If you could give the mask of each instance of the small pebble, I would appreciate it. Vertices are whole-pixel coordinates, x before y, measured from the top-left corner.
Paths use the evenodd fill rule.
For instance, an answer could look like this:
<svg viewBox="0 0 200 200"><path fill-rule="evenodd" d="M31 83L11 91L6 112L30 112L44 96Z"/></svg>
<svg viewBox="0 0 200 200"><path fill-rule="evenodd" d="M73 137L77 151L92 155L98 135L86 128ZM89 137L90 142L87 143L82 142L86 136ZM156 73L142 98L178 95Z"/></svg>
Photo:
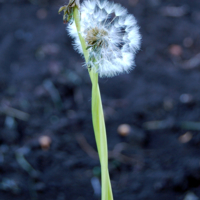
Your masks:
<svg viewBox="0 0 200 200"><path fill-rule="evenodd" d="M129 135L131 131L131 126L127 124L121 124L118 128L117 130L119 135L123 136L124 137Z"/></svg>
<svg viewBox="0 0 200 200"><path fill-rule="evenodd" d="M39 144L40 144L42 149L44 150L48 150L50 146L52 141L50 137L48 136L41 136L39 139Z"/></svg>
<svg viewBox="0 0 200 200"><path fill-rule="evenodd" d="M174 56L180 56L182 54L182 50L181 46L177 45L171 45L169 49L170 54Z"/></svg>
<svg viewBox="0 0 200 200"><path fill-rule="evenodd" d="M186 103L191 103L193 100L193 96L190 94L182 94L179 99L180 99L180 102L183 103L188 104Z"/></svg>
<svg viewBox="0 0 200 200"><path fill-rule="evenodd" d="M192 138L193 136L191 132L186 132L185 134L181 135L178 139L180 143L185 143L189 142Z"/></svg>

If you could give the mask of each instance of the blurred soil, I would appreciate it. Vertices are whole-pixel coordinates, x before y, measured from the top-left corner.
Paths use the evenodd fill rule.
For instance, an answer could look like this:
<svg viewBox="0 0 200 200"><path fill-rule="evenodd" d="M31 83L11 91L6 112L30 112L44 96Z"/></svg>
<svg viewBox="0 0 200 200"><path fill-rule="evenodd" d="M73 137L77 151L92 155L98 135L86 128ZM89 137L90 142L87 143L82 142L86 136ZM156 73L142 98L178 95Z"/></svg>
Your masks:
<svg viewBox="0 0 200 200"><path fill-rule="evenodd" d="M91 85L87 71L82 67L83 59L74 51L69 37L62 22L62 16L57 14L58 9L65 1L41 0L0 0L0 148L0 200L6 200L80 200L99 199L99 183L100 171L91 119ZM109 168L115 200L200 200L200 52L200 0L131 0L125 1L117 0L124 6L136 17L141 28L142 40L142 47L136 58L137 67L130 73L107 79L100 79L100 85L106 121L109 151ZM122 124L128 124L124 130L119 130L122 135L118 134L118 127Z"/></svg>

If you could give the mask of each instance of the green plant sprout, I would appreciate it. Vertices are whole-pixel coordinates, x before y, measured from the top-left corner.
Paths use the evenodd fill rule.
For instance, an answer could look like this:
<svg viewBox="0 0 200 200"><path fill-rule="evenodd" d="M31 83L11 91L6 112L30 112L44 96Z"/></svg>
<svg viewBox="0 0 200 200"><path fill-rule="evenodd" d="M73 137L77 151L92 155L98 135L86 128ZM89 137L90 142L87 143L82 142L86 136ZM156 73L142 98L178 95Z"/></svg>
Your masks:
<svg viewBox="0 0 200 200"><path fill-rule="evenodd" d="M74 39L74 47L80 54L84 55L85 61L85 65L88 70L92 84L92 119L95 136L101 167L101 188L102 192L101 196L102 200L113 200L113 197L111 185L108 168L108 157L107 138L104 117L99 86L98 81L98 77L112 77L121 73L128 72L133 68L135 55L140 46L140 42L141 38L135 17L127 13L127 10L120 5L106 0L86 0L80 5L79 0L70 0L69 4L61 7L58 12L64 11L63 19L64 23L70 22L67 28L71 37Z"/></svg>

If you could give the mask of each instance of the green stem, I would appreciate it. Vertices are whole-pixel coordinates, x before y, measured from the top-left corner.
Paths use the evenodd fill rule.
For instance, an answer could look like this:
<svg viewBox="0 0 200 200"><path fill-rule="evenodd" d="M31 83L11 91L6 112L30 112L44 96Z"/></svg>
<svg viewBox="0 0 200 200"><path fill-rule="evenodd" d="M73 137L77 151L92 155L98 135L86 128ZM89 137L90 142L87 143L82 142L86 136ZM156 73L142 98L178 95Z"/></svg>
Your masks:
<svg viewBox="0 0 200 200"><path fill-rule="evenodd" d="M110 180L108 168L108 158L106 129L105 126L103 110L102 105L100 92L98 82L98 73L92 67L91 71L89 68L89 73L92 84L92 115L93 125L95 136L101 167L101 174L102 196L102 200L113 200L112 190ZM77 7L75 7L74 10L74 18L77 30L82 47L86 63L88 62L89 54L87 49L86 51L86 44L84 38L81 36L80 31L81 30L80 21L79 11Z"/></svg>

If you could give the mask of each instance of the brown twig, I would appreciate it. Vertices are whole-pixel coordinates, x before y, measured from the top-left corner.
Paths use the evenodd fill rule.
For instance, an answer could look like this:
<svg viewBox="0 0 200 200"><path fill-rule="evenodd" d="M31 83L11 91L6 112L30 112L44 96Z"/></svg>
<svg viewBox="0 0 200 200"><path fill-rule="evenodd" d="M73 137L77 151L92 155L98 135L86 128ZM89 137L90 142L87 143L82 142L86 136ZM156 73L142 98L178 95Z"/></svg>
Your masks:
<svg viewBox="0 0 200 200"><path fill-rule="evenodd" d="M95 159L99 159L98 153L94 150L92 146L90 146L85 138L82 134L77 134L76 137L76 139L81 148L92 158Z"/></svg>
<svg viewBox="0 0 200 200"><path fill-rule="evenodd" d="M122 150L126 149L127 145L126 143L119 143L117 144L116 144L113 150L108 152L108 158L111 159L116 159L123 163L135 163L139 164L138 161L138 159L126 156L122 154L121 153ZM76 137L76 139L81 148L92 158L95 159L99 159L98 153L94 150L94 149L87 141L85 137L81 134L77 134Z"/></svg>

